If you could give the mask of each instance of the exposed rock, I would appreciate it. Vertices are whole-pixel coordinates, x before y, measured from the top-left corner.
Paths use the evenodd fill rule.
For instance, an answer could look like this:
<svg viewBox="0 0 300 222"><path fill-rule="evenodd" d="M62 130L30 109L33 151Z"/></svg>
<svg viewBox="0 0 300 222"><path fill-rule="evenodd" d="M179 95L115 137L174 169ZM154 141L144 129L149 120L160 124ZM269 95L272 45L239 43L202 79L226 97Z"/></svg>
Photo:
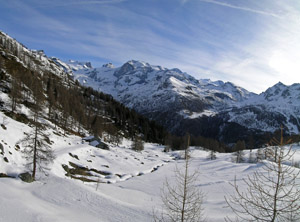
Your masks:
<svg viewBox="0 0 300 222"><path fill-rule="evenodd" d="M29 183L33 182L34 180L32 176L29 172L25 172L25 173L18 174L20 175L18 177L23 181Z"/></svg>

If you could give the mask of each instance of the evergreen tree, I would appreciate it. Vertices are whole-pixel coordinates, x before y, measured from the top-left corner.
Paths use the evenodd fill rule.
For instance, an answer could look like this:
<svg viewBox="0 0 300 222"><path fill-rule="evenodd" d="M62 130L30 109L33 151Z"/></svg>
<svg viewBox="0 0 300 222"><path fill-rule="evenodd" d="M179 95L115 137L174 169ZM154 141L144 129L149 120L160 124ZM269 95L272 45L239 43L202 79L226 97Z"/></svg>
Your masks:
<svg viewBox="0 0 300 222"><path fill-rule="evenodd" d="M217 159L216 154L217 153L213 150L210 150L208 158L211 160L213 160Z"/></svg>
<svg viewBox="0 0 300 222"><path fill-rule="evenodd" d="M241 163L245 161L244 155L244 151L243 151L245 148L245 142L243 141L239 141L235 144L234 148L235 152L234 151L233 156L234 162L239 163Z"/></svg>

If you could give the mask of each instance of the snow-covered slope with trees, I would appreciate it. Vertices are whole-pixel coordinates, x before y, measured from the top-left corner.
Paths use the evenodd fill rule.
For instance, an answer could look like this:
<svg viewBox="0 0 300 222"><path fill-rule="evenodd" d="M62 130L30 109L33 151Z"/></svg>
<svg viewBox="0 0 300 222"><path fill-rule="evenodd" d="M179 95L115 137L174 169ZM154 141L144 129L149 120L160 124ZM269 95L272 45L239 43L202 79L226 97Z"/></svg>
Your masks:
<svg viewBox="0 0 300 222"><path fill-rule="evenodd" d="M176 69L172 70L135 61L131 61L116 69L111 63L94 70L89 63L80 63L72 61L70 65L44 55L42 51L29 50L0 31L0 221L38 221L42 222L53 221L153 221L153 212L160 213L162 209L161 189L165 187L165 181L175 186L174 168L182 169L186 165L181 151L164 152L167 147L153 143L145 143L144 149L134 152L132 144L137 144L138 137L151 141L163 142L165 134L163 129L113 100L112 97L81 86L71 78L76 72L75 78L83 84L93 86L95 89L110 92L114 97L145 114L149 114L144 107L153 109L155 115L164 114L166 123L183 121L176 126L179 131L186 121L196 121L203 117L214 118L225 112L224 117L229 118L235 107L243 115L242 108L253 104L257 107L270 100L270 107L278 107L279 97L283 97L291 102L298 97L298 84L292 85L286 93L286 86L279 85L258 97L230 83L214 82L207 80L198 80ZM199 171L200 175L195 182L195 188L203 191L205 195L203 202L204 214L208 221L223 221L226 216L233 216L232 211L226 205L224 197L234 193L234 189L231 184L236 177L236 183L242 191L248 189L242 179L258 171L270 176L262 166L273 165L272 158L265 157L275 150L271 148L233 153L217 153L193 146L189 154L192 158L189 167L189 172ZM300 145L296 144L292 147L295 152L292 160L283 162L298 171L300 156ZM213 150L219 148L219 143L212 140L205 140ZM213 123L208 121L202 128L208 131L213 129ZM33 182L33 165L37 165L35 177ZM216 127L224 126L222 120ZM164 103L170 106L166 111L160 108L167 108ZM33 142L25 140L29 135ZM90 133L94 135L82 139ZM235 128L234 134L241 128ZM175 118L167 119L174 114Z"/></svg>
<svg viewBox="0 0 300 222"><path fill-rule="evenodd" d="M161 190L166 179L171 183L174 183L174 170L176 165L182 169L184 165L184 160L176 158L183 154L179 151L167 153L163 152L164 147L154 144L145 144L145 149L141 152L131 151L131 141L125 140L118 146L109 143L109 150L104 150L82 143L82 138L71 135L64 136L59 128L48 128L55 156L54 161L42 172L38 172L36 182L26 183L20 180L17 175L29 169L25 166L27 162L22 152L24 147L15 147L25 131L30 131L30 127L9 118L0 111L0 122L4 117L6 129L0 128L0 142L3 146L3 151L0 155L0 173L5 174L14 178L0 178L0 191L1 221L22 221L26 222L37 221L43 222L52 221L124 221L141 222L153 221L152 211L160 212L162 204L161 197ZM262 169L264 163L234 163L232 154L226 154L216 153L217 160L208 160L209 152L196 148L192 148L190 171L198 170L200 174L195 186L205 193L205 199L203 204L204 214L209 221L219 222L224 221L224 216L233 216L231 209L227 207L224 197L234 193L234 188L228 183L233 183L235 176L240 189L247 189L242 180L255 171ZM294 161L300 161L300 146L294 145L293 149L295 150ZM72 177L67 173L65 165L72 169L77 166L81 167ZM246 161L249 157L249 151L243 151ZM256 150L251 152L255 156ZM91 171L83 171L87 168Z"/></svg>
<svg viewBox="0 0 300 222"><path fill-rule="evenodd" d="M131 60L120 67L115 68L112 64L107 64L100 68L89 68L79 69L74 72L74 78L84 85L88 85L96 89L112 95L115 99L145 115L159 122L176 134L183 134L187 131L195 135L202 135L221 139L226 135L231 134L233 142L239 139L245 139L245 135L228 132L237 126L243 131L261 135L265 132L274 132L279 129L281 125L285 125L285 133L298 134L300 129L300 96L300 84L295 84L291 86L286 86L281 83L277 84L266 91L258 95L250 92L230 82L216 81L212 81L208 79L197 80L193 77L177 69L169 69L158 66L154 66L144 62ZM210 130L203 129L203 124L205 128L209 125L214 128Z"/></svg>
<svg viewBox="0 0 300 222"><path fill-rule="evenodd" d="M49 58L45 55L43 50L31 50L26 47L20 43L3 32L0 31L0 45L12 54L9 55L13 55L17 61L23 64L23 66L34 70L39 70L39 71L55 73L57 75L61 77L66 77L67 74L62 66L58 66L53 60ZM2 56L6 56L6 52L2 51L1 52ZM2 68L4 67L0 67L0 69Z"/></svg>

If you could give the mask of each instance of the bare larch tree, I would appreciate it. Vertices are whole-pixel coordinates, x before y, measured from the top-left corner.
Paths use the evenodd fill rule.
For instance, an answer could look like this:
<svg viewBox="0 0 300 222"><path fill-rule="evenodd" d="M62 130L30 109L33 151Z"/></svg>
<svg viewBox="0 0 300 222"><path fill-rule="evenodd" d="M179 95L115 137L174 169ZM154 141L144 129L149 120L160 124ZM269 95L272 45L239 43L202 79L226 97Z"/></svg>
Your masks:
<svg viewBox="0 0 300 222"><path fill-rule="evenodd" d="M282 135L279 144L273 148L273 161L264 161L263 164L262 170L255 171L253 175L250 175L242 181L247 185L245 190L240 189L235 179L233 186L235 190L235 194L227 198L225 198L228 205L236 215L235 221L275 222L283 222L300 221L300 190L298 177L300 171L292 166L290 164L294 153L293 153L291 145L289 148L283 146L283 138ZM231 221L233 220L227 217L225 221Z"/></svg>
<svg viewBox="0 0 300 222"><path fill-rule="evenodd" d="M157 214L154 217L154 221L187 222L197 222L204 221L203 208L203 203L204 195L201 191L196 185L198 178L199 173L196 171L192 173L189 172L190 163L189 148L189 134L187 138L185 150L185 164L183 170L178 169L178 166L176 166L175 171L175 183L171 184L166 178L162 192L163 211L159 217Z"/></svg>
<svg viewBox="0 0 300 222"><path fill-rule="evenodd" d="M39 121L41 116L44 98L43 99L43 94L42 85L36 79L33 83L32 90L32 97L34 102L32 108L33 115L32 126L33 126L31 132L25 133L25 137L18 142L23 145L24 149L23 152L26 158L29 162L29 165L32 165L32 179L35 180L37 168L43 170L46 164L53 161L54 157L53 152L51 148L49 143L50 143L48 135L44 132L45 128Z"/></svg>

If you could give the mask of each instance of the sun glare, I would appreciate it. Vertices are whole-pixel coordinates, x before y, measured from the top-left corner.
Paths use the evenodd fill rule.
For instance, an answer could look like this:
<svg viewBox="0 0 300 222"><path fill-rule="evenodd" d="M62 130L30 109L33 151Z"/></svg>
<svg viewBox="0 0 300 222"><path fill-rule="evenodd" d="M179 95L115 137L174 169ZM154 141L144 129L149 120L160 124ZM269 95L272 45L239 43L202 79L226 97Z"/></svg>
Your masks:
<svg viewBox="0 0 300 222"><path fill-rule="evenodd" d="M293 54L287 55L287 53L284 53L279 51L275 51L271 57L269 61L269 65L277 74L277 75L281 77L282 81L287 83L288 84L294 82L299 82L300 67L300 63L295 61L296 60L293 56ZM297 77L298 75L298 79L297 81Z"/></svg>

